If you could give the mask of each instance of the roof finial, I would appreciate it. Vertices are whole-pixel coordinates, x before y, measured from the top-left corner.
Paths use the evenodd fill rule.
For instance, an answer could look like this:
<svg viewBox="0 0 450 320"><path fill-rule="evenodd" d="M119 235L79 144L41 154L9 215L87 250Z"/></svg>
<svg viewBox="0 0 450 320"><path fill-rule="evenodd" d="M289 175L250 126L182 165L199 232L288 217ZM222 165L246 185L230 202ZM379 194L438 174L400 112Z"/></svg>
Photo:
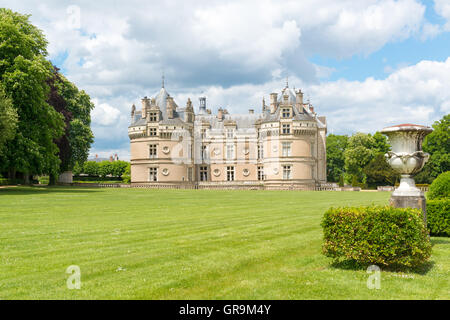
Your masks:
<svg viewBox="0 0 450 320"><path fill-rule="evenodd" d="M164 88L164 80L165 82L164 70L162 73L162 88Z"/></svg>
<svg viewBox="0 0 450 320"><path fill-rule="evenodd" d="M286 88L288 88L288 75L286 78Z"/></svg>

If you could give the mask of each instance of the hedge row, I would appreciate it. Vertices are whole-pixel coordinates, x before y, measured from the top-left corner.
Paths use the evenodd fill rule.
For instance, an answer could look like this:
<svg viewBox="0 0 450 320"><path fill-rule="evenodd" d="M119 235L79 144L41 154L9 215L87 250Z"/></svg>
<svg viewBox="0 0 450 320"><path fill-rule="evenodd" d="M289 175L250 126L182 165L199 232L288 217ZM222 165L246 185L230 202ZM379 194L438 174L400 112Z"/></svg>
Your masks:
<svg viewBox="0 0 450 320"><path fill-rule="evenodd" d="M450 236L450 199L444 199L440 200L427 200L427 225L431 235L436 236Z"/></svg>
<svg viewBox="0 0 450 320"><path fill-rule="evenodd" d="M331 208L325 213L322 223L324 236L323 253L337 261L342 260L354 260L361 264L368 264L414 267L423 263L431 256L431 244L428 236L428 232L423 222L423 217L420 210L408 208L395 208L388 206L372 206L368 207L353 207Z"/></svg>

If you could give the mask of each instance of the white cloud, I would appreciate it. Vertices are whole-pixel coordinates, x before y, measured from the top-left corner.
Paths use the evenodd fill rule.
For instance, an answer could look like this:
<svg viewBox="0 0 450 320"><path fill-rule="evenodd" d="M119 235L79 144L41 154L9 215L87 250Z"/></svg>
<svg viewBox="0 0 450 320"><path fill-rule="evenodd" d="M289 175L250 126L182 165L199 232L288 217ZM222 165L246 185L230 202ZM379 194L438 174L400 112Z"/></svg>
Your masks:
<svg viewBox="0 0 450 320"><path fill-rule="evenodd" d="M97 124L103 126L109 126L115 123L116 123L120 116L121 112L117 109L111 106L106 103L99 103L97 99L93 99L92 102L94 103L95 107L93 111L91 113L92 121L94 125Z"/></svg>
<svg viewBox="0 0 450 320"><path fill-rule="evenodd" d="M301 85L311 97L320 113L327 116L335 132L348 132L352 130L376 130L386 122L407 119L418 122L430 121L437 116L438 110L448 110L448 79L442 74L449 62L423 62L414 66L391 68L388 78L381 80L318 82L329 77L334 70L309 62L308 58L314 54L335 58L344 58L359 54L366 55L376 51L388 43L402 40L415 35L430 38L437 34L437 27L426 22L424 16L425 6L418 0L344 0L228 1L213 0L207 1L144 1L110 2L81 0L69 3L80 6L80 26L70 23L74 11L67 11L69 2L49 0L39 4L32 0L14 1L3 1L3 5L19 12L32 14L31 20L43 30L49 41L50 58L54 60L66 52L67 58L62 66L69 79L95 99L96 107L92 114L97 151L128 147L127 129L131 104L143 96L153 94L159 85L162 71L166 73L167 87L175 96L179 105L183 107L188 96L195 102L202 91L208 96L208 103L214 108L220 106L229 107L232 112L246 112L250 107L259 110L262 98L283 85L285 76L289 75L291 84ZM436 0L436 11L449 20L448 2Z"/></svg>
<svg viewBox="0 0 450 320"><path fill-rule="evenodd" d="M420 27L424 20L423 16L425 11L425 7L417 1L411 0L401 0L397 1L388 0L384 1L350 1L338 2L326 15L324 19L320 19L316 25L312 24L310 27L313 32L310 33L312 39L305 44L309 45L311 44L321 49L320 53L332 56L347 57L357 53L368 54L377 50L389 42L404 39L419 31Z"/></svg>
<svg viewBox="0 0 450 320"><path fill-rule="evenodd" d="M335 81L330 81L312 85L307 84L295 77L289 79L290 87L296 86L304 91L306 96L310 96L315 109L319 114L327 117L329 129L335 133L374 132L390 125L410 122L425 125L430 125L450 110L450 57L445 61L422 61L415 65L403 67L393 72L385 79L377 80L369 77L363 81L350 81L342 79ZM266 83L258 85L252 84L241 85L225 88L218 86L214 86L202 88L203 93L208 97L208 107L216 111L218 107L227 107L232 113L247 113L250 108L260 111L262 96L266 97L267 104L269 92L280 91L284 84L283 79L278 78ZM188 93L176 94L175 98L182 106L189 96L194 102L201 92L192 92Z"/></svg>
<svg viewBox="0 0 450 320"><path fill-rule="evenodd" d="M179 86L185 87L190 84L222 84L231 85L257 81L261 83L271 80L271 74L277 69L308 81L316 80L324 75L306 58L312 54L320 54L336 58L349 57L355 54L368 54L377 50L389 42L405 39L418 31L424 22L424 6L417 0L342 0L338 2L334 0L240 1L184 1L182 6L175 2L144 2L135 0L105 4L101 2L78 1L80 29L72 24L74 11L61 1L49 0L38 5L34 1L6 1L13 9L32 14L32 21L41 27L48 36L50 57L53 59L65 51L69 55L63 66L68 76L81 87L86 87L93 96L100 98L129 92L130 85L139 90L158 83L162 70Z"/></svg>
<svg viewBox="0 0 450 320"><path fill-rule="evenodd" d="M441 26L437 24L426 23L423 25L422 32L422 33L420 37L422 41L426 41L426 40L435 38L438 35L443 32L443 30Z"/></svg>
<svg viewBox="0 0 450 320"><path fill-rule="evenodd" d="M435 6L435 11L441 16L446 19L446 23L444 27L446 31L450 31L450 2L447 0L434 0Z"/></svg>
<svg viewBox="0 0 450 320"><path fill-rule="evenodd" d="M450 103L450 57L444 62L433 61L422 61L415 65L400 69L389 75L386 79L380 80L368 78L364 81L350 81L342 80L311 86L307 89L311 94L320 113L328 116L329 126L340 132L348 132L357 131L372 132L382 129L384 126L408 122L429 125L434 121L442 117Z"/></svg>

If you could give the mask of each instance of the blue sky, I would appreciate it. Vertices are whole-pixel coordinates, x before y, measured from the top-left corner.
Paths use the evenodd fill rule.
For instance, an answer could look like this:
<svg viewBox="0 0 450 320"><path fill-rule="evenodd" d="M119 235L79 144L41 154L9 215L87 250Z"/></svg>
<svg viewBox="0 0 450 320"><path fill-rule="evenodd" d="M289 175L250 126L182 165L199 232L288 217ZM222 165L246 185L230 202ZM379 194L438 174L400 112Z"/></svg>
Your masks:
<svg viewBox="0 0 450 320"><path fill-rule="evenodd" d="M220 106L236 113L246 113L249 108L260 110L262 97L283 89L287 75L291 87L301 88L311 100L319 114L327 117L328 131L338 134L351 134L358 131L373 132L389 125L407 122L430 125L450 110L450 0L332 0L274 1L268 0L224 1L115 1L21 1L1 0L1 5L22 13L31 14L31 21L43 30L49 42L49 57L71 81L90 95L96 106L92 114L95 142L90 153L106 157L115 152L123 159L129 158L129 141L127 135L130 108L133 103L139 108L142 96L153 96L159 89L163 71L166 78L166 87L179 106L184 106L189 96L197 109L199 95L206 95L208 107L216 111Z"/></svg>

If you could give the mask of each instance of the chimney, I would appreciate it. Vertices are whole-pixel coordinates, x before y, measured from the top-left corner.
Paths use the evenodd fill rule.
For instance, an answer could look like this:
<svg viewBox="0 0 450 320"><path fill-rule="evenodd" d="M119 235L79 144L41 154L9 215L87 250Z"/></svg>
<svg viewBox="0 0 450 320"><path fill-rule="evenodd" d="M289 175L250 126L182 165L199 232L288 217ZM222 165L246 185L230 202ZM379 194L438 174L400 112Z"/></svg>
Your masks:
<svg viewBox="0 0 450 320"><path fill-rule="evenodd" d="M221 108L218 109L218 113L217 117L219 120L220 121L224 120L223 119L223 109Z"/></svg>
<svg viewBox="0 0 450 320"><path fill-rule="evenodd" d="M199 114L205 114L207 113L206 108L206 97L200 97L199 100L200 101Z"/></svg>
<svg viewBox="0 0 450 320"><path fill-rule="evenodd" d="M271 114L275 113L275 112L277 108L277 95L279 94L275 93L271 93L270 96L270 112Z"/></svg>
<svg viewBox="0 0 450 320"><path fill-rule="evenodd" d="M194 120L194 112L190 98L189 97L186 104L185 113L185 122L193 122Z"/></svg>
<svg viewBox="0 0 450 320"><path fill-rule="evenodd" d="M167 98L166 107L167 111L167 115L169 119L173 119L174 118L174 114L175 108L176 110L173 100L173 98L169 96Z"/></svg>
<svg viewBox="0 0 450 320"><path fill-rule="evenodd" d="M147 97L146 95L142 100L142 118L146 118L147 113L150 107L150 101Z"/></svg>
<svg viewBox="0 0 450 320"><path fill-rule="evenodd" d="M264 113L266 110L265 100L263 96L262 103L262 112Z"/></svg>
<svg viewBox="0 0 450 320"><path fill-rule="evenodd" d="M303 112L303 94L301 90L299 89L296 93L296 105L299 112Z"/></svg>
<svg viewBox="0 0 450 320"><path fill-rule="evenodd" d="M135 122L134 121L135 114L136 108L134 104L133 103L131 110L131 123Z"/></svg>
<svg viewBox="0 0 450 320"><path fill-rule="evenodd" d="M254 109L249 109L249 114L254 114Z"/></svg>

